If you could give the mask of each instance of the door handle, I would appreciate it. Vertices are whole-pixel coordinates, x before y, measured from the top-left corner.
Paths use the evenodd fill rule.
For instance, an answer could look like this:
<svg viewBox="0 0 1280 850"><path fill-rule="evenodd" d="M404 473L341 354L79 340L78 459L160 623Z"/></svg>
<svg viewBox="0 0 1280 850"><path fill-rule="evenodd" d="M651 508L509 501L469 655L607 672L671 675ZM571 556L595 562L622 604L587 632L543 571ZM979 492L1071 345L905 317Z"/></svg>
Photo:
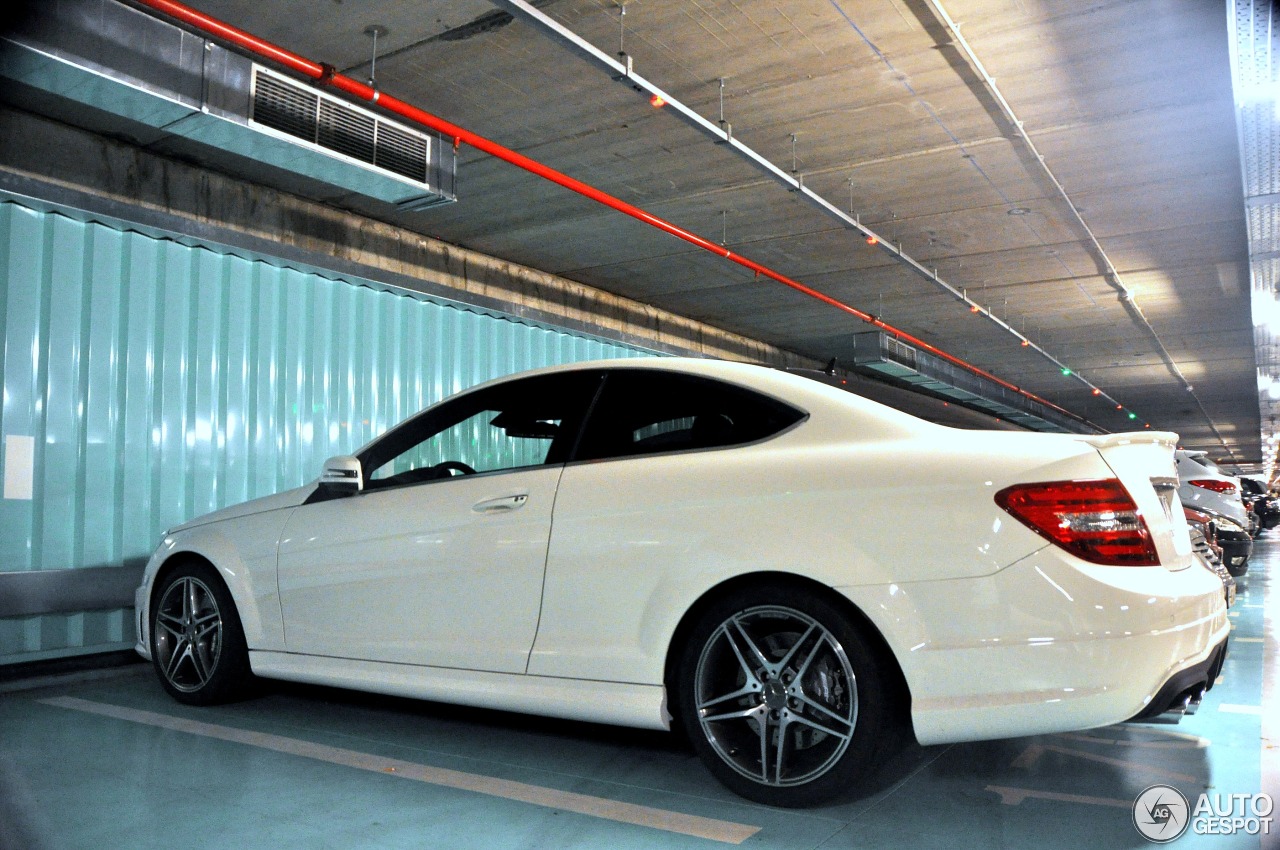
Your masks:
<svg viewBox="0 0 1280 850"><path fill-rule="evenodd" d="M512 511L524 506L528 499L528 494L523 493L483 500L473 505L472 510L478 513L490 513Z"/></svg>

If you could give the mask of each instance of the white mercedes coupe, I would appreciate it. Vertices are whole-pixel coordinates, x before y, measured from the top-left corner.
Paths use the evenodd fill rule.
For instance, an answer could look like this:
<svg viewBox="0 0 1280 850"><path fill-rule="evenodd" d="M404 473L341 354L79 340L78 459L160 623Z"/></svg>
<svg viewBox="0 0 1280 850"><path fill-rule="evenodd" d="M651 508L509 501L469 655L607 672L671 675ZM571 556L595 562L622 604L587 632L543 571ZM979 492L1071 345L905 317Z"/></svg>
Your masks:
<svg viewBox="0 0 1280 850"><path fill-rule="evenodd" d="M328 460L316 483L200 517L166 532L137 589L137 651L152 661L165 689L183 703L210 704L241 697L255 676L630 726L682 729L715 777L748 799L780 806L812 805L854 787L905 737L932 744L1075 730L1193 708L1221 670L1229 629L1220 579L1195 563L1176 488L1173 433L1090 436L956 430L930 423L813 380L758 366L701 360L639 359L555 367L489 382L427 408L353 454Z"/></svg>

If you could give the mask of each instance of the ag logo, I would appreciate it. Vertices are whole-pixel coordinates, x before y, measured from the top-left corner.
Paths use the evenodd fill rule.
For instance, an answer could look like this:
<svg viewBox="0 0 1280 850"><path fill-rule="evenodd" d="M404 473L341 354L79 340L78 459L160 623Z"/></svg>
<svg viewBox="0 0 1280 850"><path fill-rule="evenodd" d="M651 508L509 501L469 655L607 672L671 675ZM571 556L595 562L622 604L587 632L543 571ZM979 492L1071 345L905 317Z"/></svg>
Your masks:
<svg viewBox="0 0 1280 850"><path fill-rule="evenodd" d="M1175 840L1185 832L1189 823L1189 806L1186 798L1178 789L1167 785L1153 785L1142 791L1134 801L1132 814L1135 827L1144 838L1155 843L1166 843Z"/></svg>

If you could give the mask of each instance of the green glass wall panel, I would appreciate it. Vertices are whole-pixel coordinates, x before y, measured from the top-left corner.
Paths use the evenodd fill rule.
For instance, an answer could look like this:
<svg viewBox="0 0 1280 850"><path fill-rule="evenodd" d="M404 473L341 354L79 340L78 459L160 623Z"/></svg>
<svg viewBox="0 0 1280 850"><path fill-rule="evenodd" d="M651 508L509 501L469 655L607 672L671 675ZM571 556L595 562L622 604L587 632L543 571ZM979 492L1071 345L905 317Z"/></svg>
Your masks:
<svg viewBox="0 0 1280 850"><path fill-rule="evenodd" d="M29 498L0 498L0 571L67 569L135 563L147 557L165 528L211 510L303 484L315 477L325 457L352 451L401 419L453 392L496 376L545 365L649 353L629 346L401 295L219 250L191 245L0 201L0 370L4 383L0 419L0 465L8 469L10 445L34 445ZM0 663L132 644L131 610L0 619Z"/></svg>

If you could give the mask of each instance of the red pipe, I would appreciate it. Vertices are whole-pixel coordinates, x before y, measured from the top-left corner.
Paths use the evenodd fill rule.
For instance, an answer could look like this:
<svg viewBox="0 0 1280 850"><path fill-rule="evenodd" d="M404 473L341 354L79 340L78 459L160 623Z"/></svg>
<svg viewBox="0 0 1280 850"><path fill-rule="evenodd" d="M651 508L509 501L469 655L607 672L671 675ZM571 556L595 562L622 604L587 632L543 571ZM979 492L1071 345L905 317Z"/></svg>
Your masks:
<svg viewBox="0 0 1280 850"><path fill-rule="evenodd" d="M936 347L869 314L727 249L677 225L481 136L344 75L337 73L333 66L312 61L173 0L136 0L140 5L147 6L259 56L271 60L307 77L361 99L453 139L456 145L464 143L724 258L857 318L900 339L1012 391L1079 421L1085 420L1062 408Z"/></svg>

